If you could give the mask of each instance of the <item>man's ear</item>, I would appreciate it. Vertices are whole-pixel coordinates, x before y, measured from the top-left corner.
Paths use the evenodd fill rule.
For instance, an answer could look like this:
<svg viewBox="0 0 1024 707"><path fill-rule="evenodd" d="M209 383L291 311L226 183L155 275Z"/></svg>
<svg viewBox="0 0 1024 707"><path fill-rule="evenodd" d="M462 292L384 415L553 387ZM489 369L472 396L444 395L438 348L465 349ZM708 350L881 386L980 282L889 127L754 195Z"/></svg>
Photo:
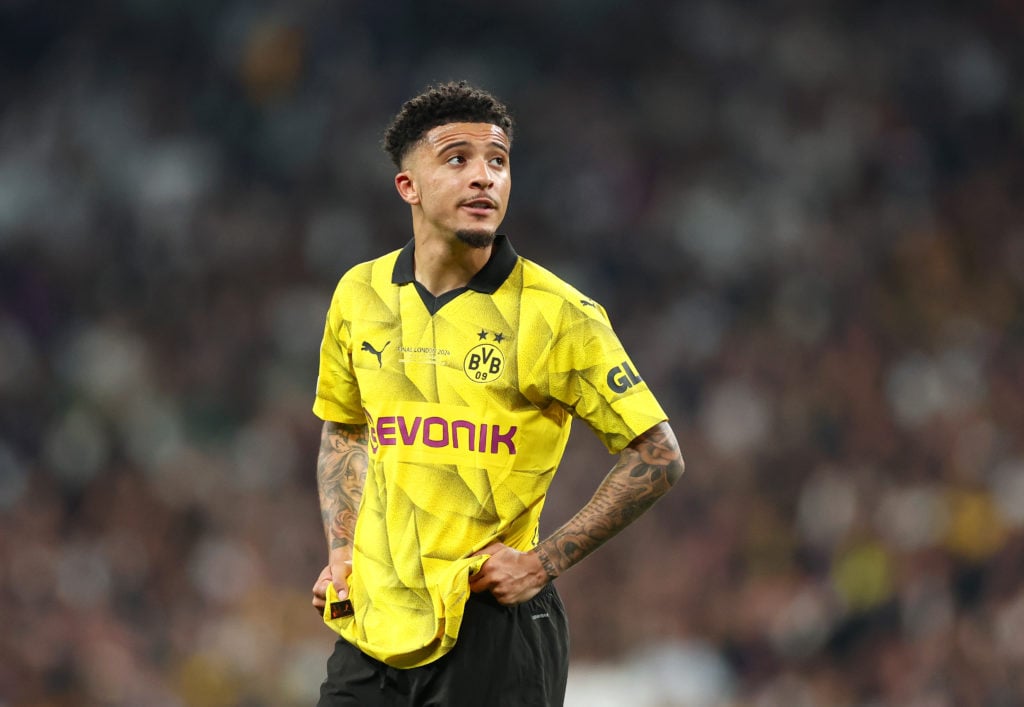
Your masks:
<svg viewBox="0 0 1024 707"><path fill-rule="evenodd" d="M410 173L406 170L397 174L395 178L395 186L401 198L407 203L412 205L419 204L420 200L417 188Z"/></svg>

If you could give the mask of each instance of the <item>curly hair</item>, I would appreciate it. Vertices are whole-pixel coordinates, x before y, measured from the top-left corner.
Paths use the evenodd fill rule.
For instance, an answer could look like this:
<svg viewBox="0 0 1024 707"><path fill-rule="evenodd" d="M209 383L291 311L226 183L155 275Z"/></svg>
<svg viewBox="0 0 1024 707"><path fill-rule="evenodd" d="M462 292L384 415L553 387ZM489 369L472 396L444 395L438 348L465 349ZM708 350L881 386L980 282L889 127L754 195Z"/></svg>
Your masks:
<svg viewBox="0 0 1024 707"><path fill-rule="evenodd" d="M397 168L402 169L402 161L413 146L430 130L437 126L455 122L470 122L489 123L500 127L506 134L511 146L513 121L507 107L487 91L472 87L465 80L430 86L419 95L405 102L384 133L382 145Z"/></svg>

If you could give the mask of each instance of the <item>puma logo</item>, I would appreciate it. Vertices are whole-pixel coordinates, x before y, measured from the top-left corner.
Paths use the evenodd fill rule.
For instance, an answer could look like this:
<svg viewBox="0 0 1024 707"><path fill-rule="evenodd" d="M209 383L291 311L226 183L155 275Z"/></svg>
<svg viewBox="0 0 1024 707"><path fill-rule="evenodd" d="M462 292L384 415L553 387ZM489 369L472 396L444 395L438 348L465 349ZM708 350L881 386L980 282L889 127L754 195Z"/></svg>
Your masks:
<svg viewBox="0 0 1024 707"><path fill-rule="evenodd" d="M376 356L379 366L379 368L382 367L382 355L384 351L391 342L389 340L380 351L377 350L368 342L364 340L361 346L361 350L369 352Z"/></svg>
<svg viewBox="0 0 1024 707"><path fill-rule="evenodd" d="M596 309L596 304L593 302L585 299L581 299L580 301L582 305L592 307Z"/></svg>

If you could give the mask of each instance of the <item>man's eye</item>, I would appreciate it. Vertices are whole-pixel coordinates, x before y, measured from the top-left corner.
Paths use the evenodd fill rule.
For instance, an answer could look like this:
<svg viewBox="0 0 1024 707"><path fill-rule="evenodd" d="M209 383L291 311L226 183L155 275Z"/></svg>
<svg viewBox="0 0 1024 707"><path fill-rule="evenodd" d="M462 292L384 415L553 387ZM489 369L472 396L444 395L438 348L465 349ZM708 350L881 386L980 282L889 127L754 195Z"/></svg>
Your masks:
<svg viewBox="0 0 1024 707"><path fill-rule="evenodd" d="M503 166L505 165L505 161L504 157L495 157L491 159L492 164L493 164L497 166Z"/></svg>
<svg viewBox="0 0 1024 707"><path fill-rule="evenodd" d="M465 158L460 155L453 155L446 161L450 164L461 164L465 162Z"/></svg>

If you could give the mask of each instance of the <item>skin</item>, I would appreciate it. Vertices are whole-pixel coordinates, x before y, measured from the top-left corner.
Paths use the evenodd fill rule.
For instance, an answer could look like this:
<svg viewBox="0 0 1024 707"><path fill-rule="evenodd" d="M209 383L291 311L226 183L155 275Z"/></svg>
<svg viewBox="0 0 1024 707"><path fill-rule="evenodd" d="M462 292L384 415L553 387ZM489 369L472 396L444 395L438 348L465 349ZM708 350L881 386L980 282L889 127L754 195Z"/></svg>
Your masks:
<svg viewBox="0 0 1024 707"><path fill-rule="evenodd" d="M502 128L486 123L451 123L431 129L408 153L394 182L400 197L411 207L415 245L415 278L436 296L465 285L489 261L492 239L504 217L510 192L509 141ZM527 553L496 542L474 554L490 555L480 571L469 579L473 592L489 591L502 604L511 605L527 601L556 577L583 559L645 512L681 477L685 466L674 434L669 424L663 421L639 436L625 449L592 497L572 519ZM368 463L366 426L324 423L318 462L318 484L324 526L329 548L329 561L313 586L313 607L323 612L327 585L333 581L340 598L347 597L347 578L351 570L352 539Z"/></svg>
<svg viewBox="0 0 1024 707"><path fill-rule="evenodd" d="M313 604L321 612L325 606L327 584L334 580L336 590L343 600L347 595L347 578L351 571L352 549L356 518L368 467L367 425L349 425L328 421L323 424L317 469L317 477L322 520L329 550L328 563L320 574L313 588Z"/></svg>
<svg viewBox="0 0 1024 707"><path fill-rule="evenodd" d="M466 285L486 263L491 255L491 242L506 213L511 186L508 139L502 128L484 123L452 123L433 128L409 152L403 162L403 170L395 176L395 185L400 197L410 205L415 243L415 277L435 296ZM460 232L489 242L484 248L471 245L458 237Z"/></svg>
<svg viewBox="0 0 1024 707"><path fill-rule="evenodd" d="M546 584L587 556L636 519L666 493L684 471L684 463L674 434L668 423L662 422L638 437L620 454L618 460L586 505L577 512L573 518L529 552L521 552L496 542L477 553L491 555L479 572L470 578L471 591L490 591L501 604L512 605L527 601L537 594Z"/></svg>

